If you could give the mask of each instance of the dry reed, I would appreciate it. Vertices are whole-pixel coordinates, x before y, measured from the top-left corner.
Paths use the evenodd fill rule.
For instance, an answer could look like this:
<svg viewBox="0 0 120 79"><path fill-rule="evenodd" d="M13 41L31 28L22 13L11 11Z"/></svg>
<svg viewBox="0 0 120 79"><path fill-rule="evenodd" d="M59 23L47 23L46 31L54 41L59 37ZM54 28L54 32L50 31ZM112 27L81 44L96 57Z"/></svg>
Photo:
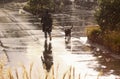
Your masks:
<svg viewBox="0 0 120 79"><path fill-rule="evenodd" d="M33 63L30 64L29 72L27 72L27 70L25 66L24 65L20 66L22 67L22 73L23 71L22 75L22 79L28 79L32 79L33 65ZM63 72L62 79L76 79L75 76L76 78L75 69L74 67L70 67L64 74ZM45 72L45 74L44 78L39 77L39 79L57 79L57 78L56 74L57 76L59 72L58 71L55 75L54 72L54 68L53 65L50 72ZM15 70L15 74L14 75L10 68L7 70L7 79L21 79L19 76L21 75L19 73L16 68ZM0 62L0 79L6 79L4 76L3 72L4 70L3 71L3 66ZM96 76L97 78L95 79L99 79L100 75L101 77L101 72ZM86 73L83 79L86 79L87 78L87 74ZM80 74L79 74L77 79L81 79L80 76ZM40 74L38 76L42 74L40 72Z"/></svg>

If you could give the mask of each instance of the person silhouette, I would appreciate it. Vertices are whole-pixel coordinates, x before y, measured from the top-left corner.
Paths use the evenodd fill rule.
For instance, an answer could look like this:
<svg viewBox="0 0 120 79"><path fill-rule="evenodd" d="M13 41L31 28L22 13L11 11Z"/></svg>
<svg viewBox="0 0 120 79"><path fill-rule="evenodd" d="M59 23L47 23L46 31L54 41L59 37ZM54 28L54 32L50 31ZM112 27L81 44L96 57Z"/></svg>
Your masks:
<svg viewBox="0 0 120 79"><path fill-rule="evenodd" d="M50 42L49 41L49 45L48 46L47 41L46 39L44 45L43 58L41 55L41 59L45 69L49 72L51 68L52 64L53 66L53 62L52 49L51 51L52 47L52 46Z"/></svg>
<svg viewBox="0 0 120 79"><path fill-rule="evenodd" d="M52 22L52 17L48 10L45 10L45 12L42 17L41 20L42 26L42 30L44 33L45 39L47 39L47 33L49 36L50 40L52 40L51 34L52 30L52 24L53 20Z"/></svg>

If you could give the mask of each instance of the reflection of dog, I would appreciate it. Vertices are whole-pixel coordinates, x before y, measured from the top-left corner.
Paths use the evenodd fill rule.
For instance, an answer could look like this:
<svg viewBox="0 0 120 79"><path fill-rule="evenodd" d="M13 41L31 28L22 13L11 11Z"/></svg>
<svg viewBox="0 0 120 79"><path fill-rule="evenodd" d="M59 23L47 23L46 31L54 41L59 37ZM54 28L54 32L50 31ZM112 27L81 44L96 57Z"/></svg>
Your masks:
<svg viewBox="0 0 120 79"><path fill-rule="evenodd" d="M65 35L65 39L68 39L68 41L71 37L71 31L73 27L73 26L70 28L66 28L64 29Z"/></svg>

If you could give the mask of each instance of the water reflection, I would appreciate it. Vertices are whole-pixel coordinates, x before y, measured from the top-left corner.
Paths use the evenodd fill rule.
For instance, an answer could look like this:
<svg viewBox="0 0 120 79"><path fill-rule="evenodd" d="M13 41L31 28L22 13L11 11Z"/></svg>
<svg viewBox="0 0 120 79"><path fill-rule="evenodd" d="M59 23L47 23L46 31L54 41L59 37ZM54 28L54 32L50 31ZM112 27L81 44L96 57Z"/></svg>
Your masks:
<svg viewBox="0 0 120 79"><path fill-rule="evenodd" d="M50 41L48 45L47 42L47 40L45 40L44 45L43 57L41 57L42 63L43 63L43 67L49 72L53 64L53 60L52 51L52 45Z"/></svg>
<svg viewBox="0 0 120 79"><path fill-rule="evenodd" d="M112 57L111 53L107 53L107 52L96 49L95 49L93 54L95 55L93 56L96 56L98 60L98 64L99 64L97 68L95 68L96 70L101 72L103 76L104 74L105 76L108 75L113 75L111 74L118 75L119 77L120 73L120 60L113 57Z"/></svg>

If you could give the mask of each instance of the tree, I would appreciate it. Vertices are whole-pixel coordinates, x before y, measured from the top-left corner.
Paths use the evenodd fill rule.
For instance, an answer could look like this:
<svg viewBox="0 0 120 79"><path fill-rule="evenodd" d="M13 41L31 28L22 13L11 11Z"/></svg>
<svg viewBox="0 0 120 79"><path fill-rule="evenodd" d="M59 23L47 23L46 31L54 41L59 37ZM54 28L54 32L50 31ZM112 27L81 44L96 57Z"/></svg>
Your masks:
<svg viewBox="0 0 120 79"><path fill-rule="evenodd" d="M102 30L107 30L105 29L114 30L119 30L120 28L120 0L98 0L99 7L98 8L96 11L95 18L96 16L96 19Z"/></svg>
<svg viewBox="0 0 120 79"><path fill-rule="evenodd" d="M54 9L54 0L29 0L28 4L27 9L31 11L30 12L34 13L32 14L37 14L41 13L44 9L49 9L51 11L55 10Z"/></svg>

